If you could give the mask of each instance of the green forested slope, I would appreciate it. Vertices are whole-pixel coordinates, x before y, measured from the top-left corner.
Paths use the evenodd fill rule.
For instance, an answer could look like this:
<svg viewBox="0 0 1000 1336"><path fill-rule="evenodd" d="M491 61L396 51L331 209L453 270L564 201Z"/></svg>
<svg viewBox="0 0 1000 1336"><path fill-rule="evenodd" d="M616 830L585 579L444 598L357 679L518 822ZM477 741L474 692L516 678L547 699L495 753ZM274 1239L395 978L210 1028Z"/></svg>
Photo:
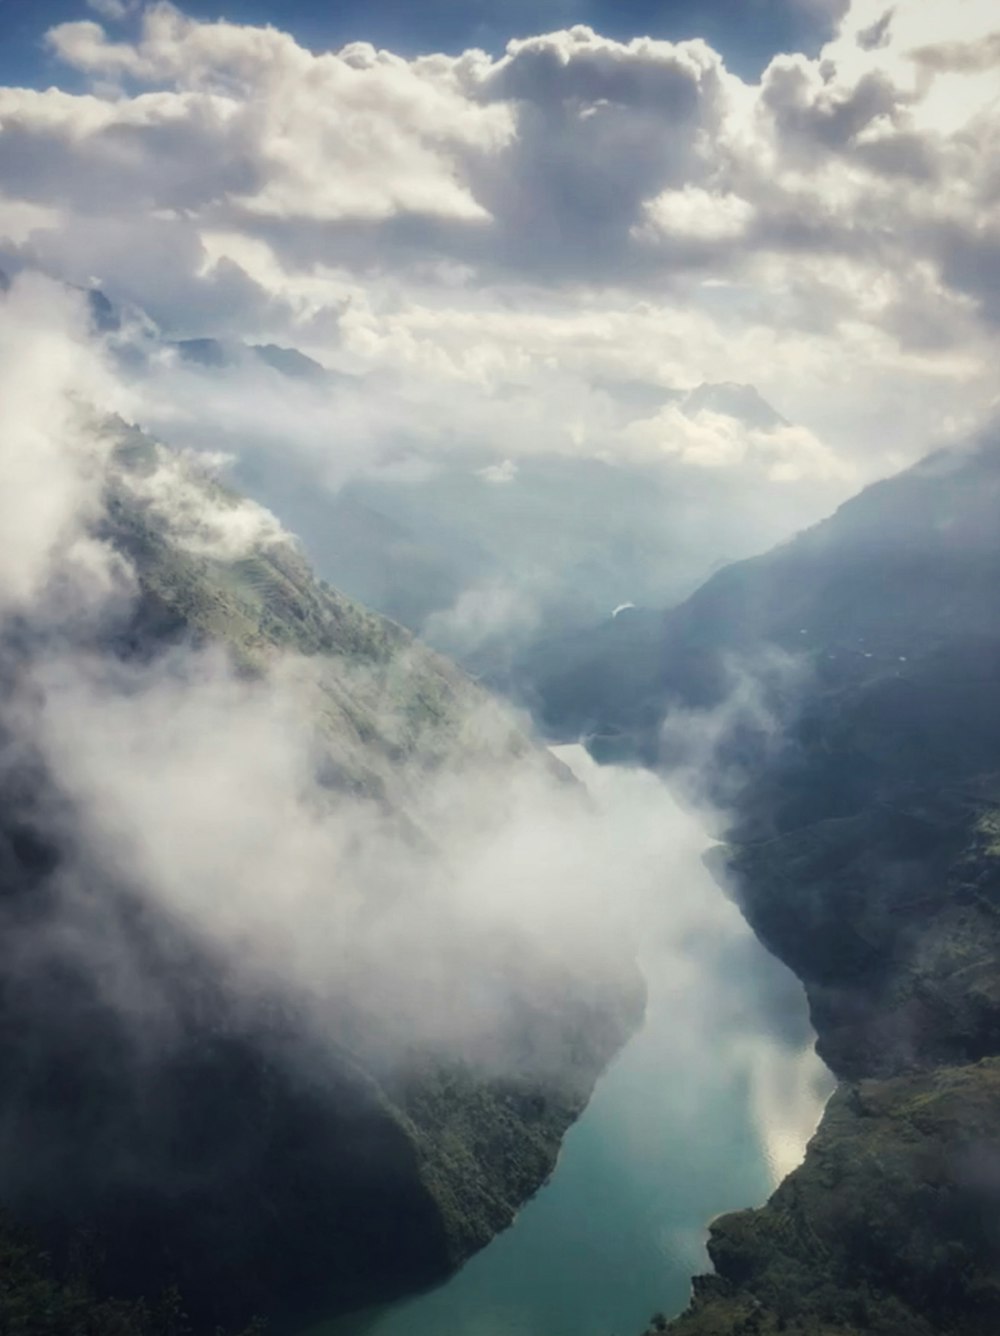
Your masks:
<svg viewBox="0 0 1000 1336"><path fill-rule="evenodd" d="M643 993L625 952L601 978L554 970L522 943L510 985L513 1014L497 1016L496 1052L518 1045L517 1064L389 1042L348 993L327 1008L321 1034L304 1001L271 987L250 994L215 948L145 898L125 870L82 861L59 779L36 757L3 766L0 814L0 934L6 950L0 976L0 1204L10 1209L14 1234L0 1261L0 1313L11 1336L98 1332L172 1336L188 1328L168 1311L175 1288L196 1332L240 1326L259 1313L279 1332L308 1318L391 1297L441 1278L504 1227L553 1167L562 1135L585 1104L597 1075L640 1017ZM248 682L274 671L290 673L312 726L324 803L364 800L392 819L401 844L434 865L435 826L419 814L420 775L536 771L563 787L569 778L466 678L403 631L317 582L294 543L280 533L230 554L223 539L240 501L154 443L121 426L97 534L127 558L135 586L124 610L83 631L88 661L171 667L171 653L215 651ZM138 1035L64 925L70 883L73 900L98 920L169 1019L154 1041ZM4 643L5 701L50 642L21 621ZM466 941L467 969L499 970L512 945ZM30 1261L44 1247L52 1263Z"/></svg>
<svg viewBox="0 0 1000 1336"><path fill-rule="evenodd" d="M980 449L941 456L861 494L825 523L775 552L723 572L669 619L660 694L712 707L740 671L763 673L763 714L737 719L715 754L707 789L729 803L730 830L712 865L764 942L796 971L806 987L821 1054L842 1082L800 1167L764 1207L715 1221L709 1247L718 1275L697 1281L692 1310L668 1327L682 1336L791 1331L820 1336L982 1336L1000 1330L1000 1253L997 1249L1000 997L1000 448L987 441ZM775 666L774 649L796 656Z"/></svg>

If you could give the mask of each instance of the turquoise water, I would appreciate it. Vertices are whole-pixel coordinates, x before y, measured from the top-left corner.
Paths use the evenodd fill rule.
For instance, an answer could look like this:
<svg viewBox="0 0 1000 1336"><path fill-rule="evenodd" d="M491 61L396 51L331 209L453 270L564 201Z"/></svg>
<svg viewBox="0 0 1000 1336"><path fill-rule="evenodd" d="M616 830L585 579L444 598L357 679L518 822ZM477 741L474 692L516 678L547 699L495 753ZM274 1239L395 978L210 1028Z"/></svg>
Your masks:
<svg viewBox="0 0 1000 1336"><path fill-rule="evenodd" d="M650 997L646 1022L600 1081L587 1111L567 1135L552 1179L521 1212L516 1222L439 1289L384 1309L325 1324L310 1336L634 1336L657 1310L673 1315L687 1303L691 1274L708 1266L704 1245L707 1222L722 1211L760 1203L801 1156L829 1088L825 1070L813 1054L804 997L795 979L760 947L700 864L705 837L694 819L679 811L651 775L595 775L578 755L571 758L606 804L618 805L649 828L631 832L648 850L657 892L639 903Z"/></svg>

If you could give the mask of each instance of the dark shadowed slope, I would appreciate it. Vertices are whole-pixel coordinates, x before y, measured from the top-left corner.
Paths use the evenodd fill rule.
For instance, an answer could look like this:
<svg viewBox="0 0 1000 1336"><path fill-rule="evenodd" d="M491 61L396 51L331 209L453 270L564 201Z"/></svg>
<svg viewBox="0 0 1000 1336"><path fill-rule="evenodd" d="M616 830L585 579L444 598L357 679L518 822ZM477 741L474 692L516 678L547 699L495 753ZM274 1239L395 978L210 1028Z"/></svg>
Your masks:
<svg viewBox="0 0 1000 1336"><path fill-rule="evenodd" d="M766 648L805 656L823 684L839 690L868 682L874 690L891 691L884 683L922 671L949 673L944 661L966 643L977 658L976 644L994 636L995 589L1000 569L1000 447L993 435L975 448L941 452L900 475L867 488L828 519L760 557L724 567L682 605L666 613L635 610L599 631L589 644L581 635L570 649L568 665L542 673L538 689L545 718L557 732L597 733L654 759L659 749L658 726L671 703L706 708L720 702L731 690L734 669ZM615 684L624 678L631 690L620 694Z"/></svg>
<svg viewBox="0 0 1000 1336"><path fill-rule="evenodd" d="M988 443L979 449L938 455L907 473L867 490L825 523L764 557L723 571L663 623L659 677L646 705L697 707L722 726L711 735L709 789L731 803L732 829L712 860L759 935L805 982L823 1058L843 1081L805 1160L765 1208L716 1221L710 1246L719 1276L699 1282L692 1311L670 1328L682 1336L773 1333L983 1336L1000 1328L1000 1255L995 1227L1000 1011L1000 523L1000 450ZM673 718L657 751L662 764L685 759L693 733Z"/></svg>

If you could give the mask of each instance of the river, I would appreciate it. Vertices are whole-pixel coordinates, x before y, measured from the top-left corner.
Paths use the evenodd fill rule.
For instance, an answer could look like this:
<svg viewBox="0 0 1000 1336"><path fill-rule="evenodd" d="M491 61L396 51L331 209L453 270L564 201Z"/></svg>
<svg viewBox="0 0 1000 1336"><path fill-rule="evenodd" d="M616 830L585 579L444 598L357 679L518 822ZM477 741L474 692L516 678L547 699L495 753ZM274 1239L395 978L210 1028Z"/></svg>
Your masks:
<svg viewBox="0 0 1000 1336"><path fill-rule="evenodd" d="M514 1223L442 1287L395 1305L322 1325L309 1336L638 1336L655 1311L674 1315L687 1304L692 1273L708 1268L705 1242L709 1220L725 1211L763 1202L781 1178L799 1162L833 1082L815 1054L803 990L792 974L762 948L700 861L708 840L697 818L679 808L661 782L646 772L596 766L579 747L558 751L586 783L647 871L648 893L637 898L642 963L650 989L645 1023L604 1074L584 1115L568 1133L553 1177L523 1209Z"/></svg>

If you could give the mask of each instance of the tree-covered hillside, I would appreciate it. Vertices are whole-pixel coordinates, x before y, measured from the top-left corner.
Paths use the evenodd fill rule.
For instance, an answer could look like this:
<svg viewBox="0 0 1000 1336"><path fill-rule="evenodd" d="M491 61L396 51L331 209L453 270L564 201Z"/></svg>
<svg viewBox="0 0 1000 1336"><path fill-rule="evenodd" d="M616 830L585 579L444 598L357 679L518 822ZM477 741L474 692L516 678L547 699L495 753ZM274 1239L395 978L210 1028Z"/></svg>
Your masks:
<svg viewBox="0 0 1000 1336"><path fill-rule="evenodd" d="M657 709L669 711L657 758L664 766L687 763L703 729L701 792L726 805L729 830L710 862L765 944L794 969L806 987L821 1054L842 1082L800 1167L764 1207L715 1221L709 1247L718 1275L698 1281L691 1311L668 1328L682 1336L791 1331L816 1336L983 1336L1000 1328L1000 1281L995 1224L1000 1008L1000 866L997 837L1000 794L1000 450L988 441L975 449L935 456L909 472L865 491L826 522L764 557L723 571L663 623ZM683 728L672 728L669 709L687 706Z"/></svg>
<svg viewBox="0 0 1000 1336"><path fill-rule="evenodd" d="M266 515L216 484L201 466L116 423L102 422L104 480L83 537L111 573L96 610L52 579L41 601L4 619L0 840L0 1070L0 1202L29 1243L8 1246L0 1284L10 1333L108 1332L177 1336L163 1296L174 1293L196 1332L240 1326L260 1314L279 1332L308 1318L395 1296L441 1278L492 1237L551 1172L563 1133L584 1106L597 1076L642 1014L642 990L622 940L589 963L520 930L499 902L488 919L463 900L453 841L477 838L505 814L493 795L526 787L558 805L585 801L565 772L464 676L402 631L317 582L293 541ZM247 809L266 830L256 867L242 850L232 862L233 820L255 784L265 792ZM193 746L195 759L172 789L151 768ZM252 748L257 736L276 749L275 775ZM266 806L273 782L273 802L295 825L290 834ZM189 814L186 825L167 825L163 803ZM300 738L288 773L284 733ZM203 803L190 805L182 785L199 785ZM84 782L72 767L84 752L91 767ZM252 825L234 827L244 842L257 839Z"/></svg>

